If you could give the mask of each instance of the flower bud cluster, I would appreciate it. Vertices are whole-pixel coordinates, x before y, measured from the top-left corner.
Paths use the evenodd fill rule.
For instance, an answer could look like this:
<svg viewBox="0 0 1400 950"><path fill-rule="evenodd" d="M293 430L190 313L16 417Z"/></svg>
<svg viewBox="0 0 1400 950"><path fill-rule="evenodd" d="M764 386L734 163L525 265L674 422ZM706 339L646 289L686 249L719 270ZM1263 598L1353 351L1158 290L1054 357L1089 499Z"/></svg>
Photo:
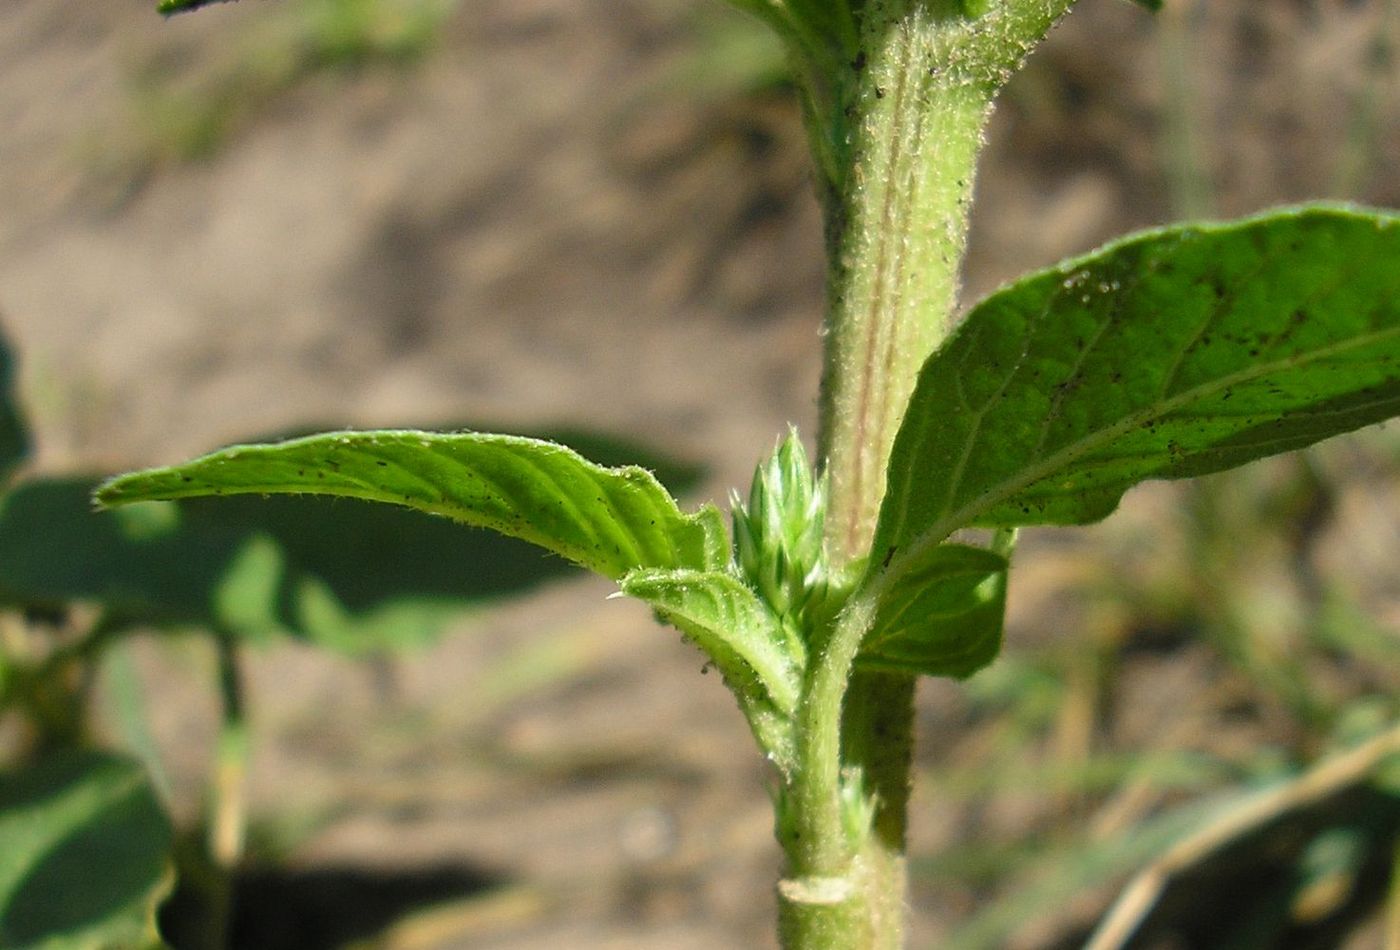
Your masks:
<svg viewBox="0 0 1400 950"><path fill-rule="evenodd" d="M737 562L742 575L781 619L802 631L808 610L825 599L829 582L828 567L823 548L826 489L825 477L815 477L795 429L791 431L769 460L756 469L747 505L735 491L731 496Z"/></svg>

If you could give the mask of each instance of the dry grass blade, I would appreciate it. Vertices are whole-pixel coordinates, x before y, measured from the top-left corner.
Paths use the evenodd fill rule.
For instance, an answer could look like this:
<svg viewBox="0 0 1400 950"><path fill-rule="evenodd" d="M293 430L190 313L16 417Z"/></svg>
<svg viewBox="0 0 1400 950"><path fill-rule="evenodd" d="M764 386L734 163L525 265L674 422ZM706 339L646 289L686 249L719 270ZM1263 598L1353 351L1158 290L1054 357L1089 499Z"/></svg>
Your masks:
<svg viewBox="0 0 1400 950"><path fill-rule="evenodd" d="M1292 781L1248 799L1175 845L1133 877L1087 944L1085 950L1119 950L1126 947L1173 877L1200 863L1220 849L1270 821L1365 780L1390 757L1400 755L1400 724L1354 749L1328 759Z"/></svg>

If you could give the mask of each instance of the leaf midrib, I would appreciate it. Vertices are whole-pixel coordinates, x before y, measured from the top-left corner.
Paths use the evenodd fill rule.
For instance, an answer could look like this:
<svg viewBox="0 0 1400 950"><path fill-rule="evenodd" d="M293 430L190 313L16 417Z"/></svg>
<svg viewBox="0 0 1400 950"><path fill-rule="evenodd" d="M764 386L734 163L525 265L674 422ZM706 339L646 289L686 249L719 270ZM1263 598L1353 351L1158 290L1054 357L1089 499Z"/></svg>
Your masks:
<svg viewBox="0 0 1400 950"><path fill-rule="evenodd" d="M904 552L897 554L883 573L894 578L902 573L904 563L944 540L953 531L972 522L977 515L1092 451L1099 446L1157 417L1238 384L1252 382L1276 372L1297 368L1400 335L1400 325L1367 333L1325 347L1266 363L1262 363L1197 386L1124 417L1120 420L1091 434L1024 468L1017 474L935 521ZM977 445L976 439L968 439L957 467L960 472ZM956 483L949 496L956 495Z"/></svg>

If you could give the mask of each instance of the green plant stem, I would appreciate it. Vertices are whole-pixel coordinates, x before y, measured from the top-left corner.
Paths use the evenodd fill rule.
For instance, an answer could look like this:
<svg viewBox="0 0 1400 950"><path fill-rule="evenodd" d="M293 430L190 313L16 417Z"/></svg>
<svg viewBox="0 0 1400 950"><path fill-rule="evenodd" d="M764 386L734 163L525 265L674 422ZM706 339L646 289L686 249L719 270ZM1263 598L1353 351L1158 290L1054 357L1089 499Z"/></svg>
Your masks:
<svg viewBox="0 0 1400 950"><path fill-rule="evenodd" d="M205 887L209 908L207 930L203 937L210 950L227 948L233 905L233 879L243 855L246 832L246 781L249 751L244 682L239 648L235 636L225 631L216 631L214 635L221 716L213 775L210 780L206 848L208 854L201 859L207 870Z"/></svg>
<svg viewBox="0 0 1400 950"><path fill-rule="evenodd" d="M221 718L214 775L212 781L209 838L210 855L218 867L231 871L242 858L246 824L245 782L248 764L248 741L240 651L233 635L220 632L215 635L221 708Z"/></svg>
<svg viewBox="0 0 1400 950"><path fill-rule="evenodd" d="M830 276L825 376L823 387L823 450L831 489L827 539L832 555L846 562L865 555L878 513L889 450L920 366L949 330L955 304L976 156L990 102L984 91L941 76L930 50L925 17L913 15L888 29L879 56L867 56L857 101L863 115L853 131L858 143L846 193L829 203Z"/></svg>
<svg viewBox="0 0 1400 950"><path fill-rule="evenodd" d="M829 266L826 347L819 442L831 489L825 532L828 555L838 570L866 557L884 493L889 452L920 367L953 328L977 154L996 90L1074 0L991 0L982 16L968 17L960 0L869 0L860 7L860 47L843 76L828 78L833 100L809 111L814 141L836 143L837 171L822 180ZM857 595L832 626L816 635L795 729L797 766L785 789L778 830L788 858L787 875L778 888L783 946L802 950L899 947L903 940L906 876L904 848L912 741L913 679L899 675L852 674L858 649L873 620L877 595L869 590ZM824 101L809 90L809 103Z"/></svg>

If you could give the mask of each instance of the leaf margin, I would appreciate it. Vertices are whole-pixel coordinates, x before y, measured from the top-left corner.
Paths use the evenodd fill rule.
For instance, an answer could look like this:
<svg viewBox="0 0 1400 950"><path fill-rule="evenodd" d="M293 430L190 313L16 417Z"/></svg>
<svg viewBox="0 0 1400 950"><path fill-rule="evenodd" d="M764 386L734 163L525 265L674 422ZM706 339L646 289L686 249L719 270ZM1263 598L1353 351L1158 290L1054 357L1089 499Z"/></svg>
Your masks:
<svg viewBox="0 0 1400 950"><path fill-rule="evenodd" d="M130 502L238 494L310 494L346 497L396 504L525 540L615 580L637 567L674 567L713 568L727 563L729 543L723 519L712 504L687 515L650 472L637 466L605 467L593 463L565 445L528 437L476 432L441 433L406 429L330 431L277 443L235 445L175 465L139 471L107 480L93 493L96 506L107 508ZM617 544L614 557L599 553L600 539L590 544L551 534L505 502L510 490L488 485L482 492L494 492L493 511L483 512L466 505L451 503L441 487L402 461L460 464L455 458L439 458L434 448L474 447L499 453L496 460L535 468L547 481L553 477L540 461L561 464L566 474L589 480L601 493L593 498L603 508L613 507L614 521L600 520L590 528L615 531L627 527L615 504L620 500L651 507L647 528L656 529L651 538L614 536L634 545L630 559ZM345 453L360 449L380 468L398 467L420 486L414 491L393 491L344 473ZM258 461L270 466L289 465L291 474L260 479L240 478L239 470L249 465L256 472ZM588 528L586 513L575 510L580 530ZM542 504L533 506L536 521L541 520ZM394 450L407 448L406 457Z"/></svg>
<svg viewBox="0 0 1400 950"><path fill-rule="evenodd" d="M956 331L925 363L920 372L920 382L910 400L911 406L926 385L924 378L933 376L932 368L969 334L978 332L977 313L1036 281L1066 281L1126 248L1193 235L1236 232L1255 227L1313 218L1345 220L1381 231L1400 229L1400 213L1342 202L1316 202L1270 209L1243 218L1220 222L1187 222L1135 232L1116 239L1096 249L1007 282L975 304ZM907 559L941 542L963 527L1007 527L1039 523L1087 523L1112 513L1123 493L1135 483L1162 478L1189 477L1206 472L1169 467L1141 477L1121 490L1092 517L1078 521L981 521L979 517L1008 499L1016 489L1010 490L978 509L971 503L953 509L908 537L903 524L892 526L891 507L908 502L895 501L896 465L909 464L900 451L907 429L912 423L907 409L887 471L887 485L872 545L872 552L885 552L877 559L873 554L862 587L873 583L876 574L898 573L907 568ZM1303 441L1307 445L1388 418L1381 417ZM1128 430L1145 420L1133 419L1123 425ZM1206 471L1218 471L1245 463L1236 462ZM1019 486L1023 489L1039 482L1034 478ZM1277 451L1289 451L1303 445L1291 445ZM1255 456L1259 459L1275 452Z"/></svg>

